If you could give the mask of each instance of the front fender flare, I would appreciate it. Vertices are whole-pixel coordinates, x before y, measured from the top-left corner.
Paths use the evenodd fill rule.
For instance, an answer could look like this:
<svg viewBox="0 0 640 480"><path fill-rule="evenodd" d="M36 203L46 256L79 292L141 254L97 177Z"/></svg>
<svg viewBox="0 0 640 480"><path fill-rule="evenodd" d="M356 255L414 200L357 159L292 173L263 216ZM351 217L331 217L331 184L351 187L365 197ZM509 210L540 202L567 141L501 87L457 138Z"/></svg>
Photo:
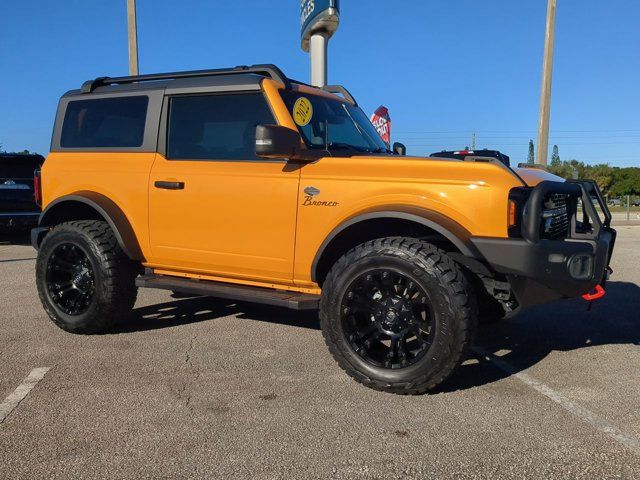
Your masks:
<svg viewBox="0 0 640 480"><path fill-rule="evenodd" d="M311 269L311 279L317 282L317 271L318 265L326 248L336 236L346 229L358 223L372 219L387 218L393 218L411 221L427 227L442 235L460 250L465 257L482 258L481 254L471 241L471 233L462 226L453 220L437 212L417 207L405 206L394 206L384 210L364 212L349 218L331 231L319 248L314 258Z"/></svg>

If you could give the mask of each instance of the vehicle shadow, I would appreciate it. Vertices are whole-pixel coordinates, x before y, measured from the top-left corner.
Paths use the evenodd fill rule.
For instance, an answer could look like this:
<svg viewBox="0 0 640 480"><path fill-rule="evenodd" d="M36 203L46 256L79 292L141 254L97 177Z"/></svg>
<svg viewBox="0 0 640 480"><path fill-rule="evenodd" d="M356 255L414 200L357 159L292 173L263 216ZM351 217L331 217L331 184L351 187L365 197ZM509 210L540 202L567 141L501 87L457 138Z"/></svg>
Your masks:
<svg viewBox="0 0 640 480"><path fill-rule="evenodd" d="M0 230L0 245L19 245L24 246L31 245L30 238L30 231L26 230L11 231L4 230Z"/></svg>
<svg viewBox="0 0 640 480"><path fill-rule="evenodd" d="M175 301L138 308L134 310L132 316L109 333L128 333L166 328L198 322L213 320L232 315L248 321L258 321L298 327L319 330L319 320L315 310L301 312L265 305L254 304L201 296L186 298L174 296Z"/></svg>
<svg viewBox="0 0 640 480"><path fill-rule="evenodd" d="M484 359L480 352L490 352L520 372L538 363L553 351L566 351L602 345L629 344L640 345L640 286L626 282L608 282L605 298L593 303L591 311L587 310L588 303L581 299L566 300L533 308L511 319L480 327L476 341L477 351L472 351L467 362L463 363L450 379L436 391L443 392L465 389L488 384L511 375Z"/></svg>
<svg viewBox="0 0 640 480"><path fill-rule="evenodd" d="M480 327L475 344L479 349L495 354L519 371L529 368L542 360L553 351L565 351L601 345L618 344L640 344L640 286L626 282L608 282L606 296L594 304L591 311L587 311L587 303L581 299L568 300L533 308L505 321ZM132 318L112 333L126 333L172 327L197 322L213 320L231 315L250 321L257 321L319 330L317 311L298 312L280 308L228 301L206 297L194 297L160 304L142 307L134 310ZM463 363L447 382L433 393L441 393L467 389L491 383L511 375L498 368L475 352L471 352L469 360Z"/></svg>

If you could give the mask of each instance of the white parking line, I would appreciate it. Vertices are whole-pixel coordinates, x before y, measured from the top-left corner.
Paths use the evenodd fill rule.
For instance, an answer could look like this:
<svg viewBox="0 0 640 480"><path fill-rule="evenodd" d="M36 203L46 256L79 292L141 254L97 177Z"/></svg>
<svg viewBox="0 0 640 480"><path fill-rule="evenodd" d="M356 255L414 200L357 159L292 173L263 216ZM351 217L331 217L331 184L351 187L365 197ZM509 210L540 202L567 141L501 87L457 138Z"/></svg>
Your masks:
<svg viewBox="0 0 640 480"><path fill-rule="evenodd" d="M567 398L550 387L524 372L520 371L515 367L491 353L480 347L474 347L473 350L483 358L505 372L517 378L524 383L558 404L564 409L573 415L581 419L600 431L606 434L614 440L624 446L636 455L640 455L640 440L625 434L618 428L606 420L587 409Z"/></svg>
<svg viewBox="0 0 640 480"><path fill-rule="evenodd" d="M0 405L0 423L2 423L5 419L28 394L50 369L49 367L40 367L32 370L28 377L24 380L22 384L17 387Z"/></svg>

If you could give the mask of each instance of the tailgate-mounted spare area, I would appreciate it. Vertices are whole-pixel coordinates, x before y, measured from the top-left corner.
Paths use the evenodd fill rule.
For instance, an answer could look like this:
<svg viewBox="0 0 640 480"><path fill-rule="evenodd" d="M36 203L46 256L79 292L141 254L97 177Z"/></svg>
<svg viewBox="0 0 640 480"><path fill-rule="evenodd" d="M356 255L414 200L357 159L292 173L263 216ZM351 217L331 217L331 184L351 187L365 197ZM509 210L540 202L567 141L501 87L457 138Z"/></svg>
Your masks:
<svg viewBox="0 0 640 480"><path fill-rule="evenodd" d="M598 285L604 285L608 266L614 246L616 233L610 226L611 214L597 185L592 181L569 180L565 182L543 181L534 188L518 188L511 191L509 202L509 238L472 237L473 242L489 264L498 272L506 276L521 306L529 306L561 298L578 297L591 291Z"/></svg>

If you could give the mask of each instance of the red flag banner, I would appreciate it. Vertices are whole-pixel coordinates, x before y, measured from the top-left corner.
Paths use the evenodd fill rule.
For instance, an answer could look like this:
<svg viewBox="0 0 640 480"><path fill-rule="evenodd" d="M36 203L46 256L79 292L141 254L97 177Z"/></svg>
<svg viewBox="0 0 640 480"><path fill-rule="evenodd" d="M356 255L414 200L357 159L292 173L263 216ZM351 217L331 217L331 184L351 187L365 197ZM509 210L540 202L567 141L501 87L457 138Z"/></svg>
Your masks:
<svg viewBox="0 0 640 480"><path fill-rule="evenodd" d="M380 106L373 114L370 119L380 136L387 145L390 146L391 120L388 109L384 106Z"/></svg>

